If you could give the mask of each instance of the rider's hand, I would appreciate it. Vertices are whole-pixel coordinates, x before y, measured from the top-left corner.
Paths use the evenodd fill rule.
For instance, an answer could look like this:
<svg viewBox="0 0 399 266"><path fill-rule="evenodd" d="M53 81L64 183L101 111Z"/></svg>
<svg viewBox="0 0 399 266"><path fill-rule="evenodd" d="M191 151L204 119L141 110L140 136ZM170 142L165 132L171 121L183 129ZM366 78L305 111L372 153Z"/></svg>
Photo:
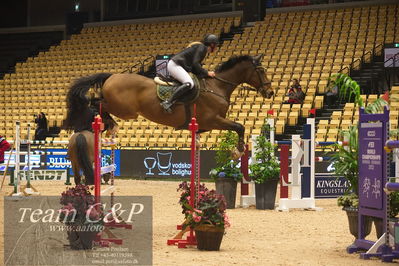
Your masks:
<svg viewBox="0 0 399 266"><path fill-rule="evenodd" d="M213 71L208 71L208 76L211 77L215 77L215 72Z"/></svg>

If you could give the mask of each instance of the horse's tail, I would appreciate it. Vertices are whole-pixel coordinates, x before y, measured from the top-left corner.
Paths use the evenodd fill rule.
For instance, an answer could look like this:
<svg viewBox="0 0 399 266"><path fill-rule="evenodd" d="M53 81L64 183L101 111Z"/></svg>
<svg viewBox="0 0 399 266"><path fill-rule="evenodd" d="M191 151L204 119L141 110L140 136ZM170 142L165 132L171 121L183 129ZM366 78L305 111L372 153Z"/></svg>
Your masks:
<svg viewBox="0 0 399 266"><path fill-rule="evenodd" d="M94 86L98 87L102 87L104 83L112 74L110 73L100 73L89 76L83 77L77 80L73 83L69 89L66 100L67 102L67 114L66 118L63 122L62 127L67 130L82 131L80 130L86 129L87 126L91 127L92 113L89 107L90 99L86 95L89 89Z"/></svg>
<svg viewBox="0 0 399 266"><path fill-rule="evenodd" d="M86 138L83 134L79 134L76 138L76 149L78 160L78 162L84 174L86 182L87 185L91 185L94 184L94 173L92 163L89 158L88 154L88 150Z"/></svg>

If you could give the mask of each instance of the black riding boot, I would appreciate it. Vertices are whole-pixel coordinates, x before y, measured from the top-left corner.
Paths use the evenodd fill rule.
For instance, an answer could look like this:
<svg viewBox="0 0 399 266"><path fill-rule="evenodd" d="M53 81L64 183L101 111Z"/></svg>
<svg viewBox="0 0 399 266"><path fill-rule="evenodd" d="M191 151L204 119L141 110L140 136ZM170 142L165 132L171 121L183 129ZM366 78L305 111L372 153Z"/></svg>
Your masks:
<svg viewBox="0 0 399 266"><path fill-rule="evenodd" d="M172 112L171 107L177 100L180 97L184 94L186 93L187 89L188 89L192 86L191 85L190 83L184 83L177 88L176 89L170 98L160 103L161 106L169 113L171 113Z"/></svg>

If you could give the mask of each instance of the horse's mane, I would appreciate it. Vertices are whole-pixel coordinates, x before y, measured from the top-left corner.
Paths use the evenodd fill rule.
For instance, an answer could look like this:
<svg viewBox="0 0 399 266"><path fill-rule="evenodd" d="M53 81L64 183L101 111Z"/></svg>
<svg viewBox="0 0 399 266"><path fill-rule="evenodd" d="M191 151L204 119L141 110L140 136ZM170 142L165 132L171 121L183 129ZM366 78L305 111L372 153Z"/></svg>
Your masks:
<svg viewBox="0 0 399 266"><path fill-rule="evenodd" d="M253 61L253 57L248 55L243 55L239 56L233 55L226 61L219 64L216 68L215 72L218 73L228 70L232 68L237 64L244 61Z"/></svg>

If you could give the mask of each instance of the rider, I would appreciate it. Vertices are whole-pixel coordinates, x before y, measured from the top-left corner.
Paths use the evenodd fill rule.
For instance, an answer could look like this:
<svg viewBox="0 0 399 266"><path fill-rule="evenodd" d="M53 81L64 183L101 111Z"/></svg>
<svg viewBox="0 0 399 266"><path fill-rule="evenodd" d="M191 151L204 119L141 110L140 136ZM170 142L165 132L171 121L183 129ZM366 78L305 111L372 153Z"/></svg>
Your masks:
<svg viewBox="0 0 399 266"><path fill-rule="evenodd" d="M167 65L167 69L170 75L183 84L174 90L174 92L170 98L162 102L161 105L168 113L172 113L170 107L175 103L178 98L194 87L194 83L188 72L191 72L201 78L206 77L215 77L215 73L212 71L208 71L201 67L201 63L207 54L213 52L218 44L218 36L211 34L207 34L204 38L202 42L193 42L185 49L171 58Z"/></svg>

